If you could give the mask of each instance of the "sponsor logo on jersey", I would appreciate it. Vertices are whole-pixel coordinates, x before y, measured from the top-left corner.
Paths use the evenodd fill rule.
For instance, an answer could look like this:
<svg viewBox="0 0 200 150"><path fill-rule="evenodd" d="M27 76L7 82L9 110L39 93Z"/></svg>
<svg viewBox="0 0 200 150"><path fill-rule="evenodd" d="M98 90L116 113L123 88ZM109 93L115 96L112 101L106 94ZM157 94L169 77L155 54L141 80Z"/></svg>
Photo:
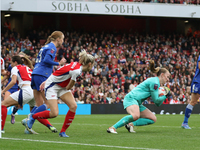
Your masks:
<svg viewBox="0 0 200 150"><path fill-rule="evenodd" d="M53 49L52 48L50 52L53 54L55 50Z"/></svg>
<svg viewBox="0 0 200 150"><path fill-rule="evenodd" d="M154 84L154 89L157 90L158 88L158 84Z"/></svg>

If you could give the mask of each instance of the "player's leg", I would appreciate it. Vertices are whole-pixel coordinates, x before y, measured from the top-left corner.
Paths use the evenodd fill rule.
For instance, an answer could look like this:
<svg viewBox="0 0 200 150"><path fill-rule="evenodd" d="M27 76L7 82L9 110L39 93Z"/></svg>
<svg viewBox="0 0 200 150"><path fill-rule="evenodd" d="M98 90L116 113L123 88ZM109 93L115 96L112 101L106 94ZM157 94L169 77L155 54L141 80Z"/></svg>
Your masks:
<svg viewBox="0 0 200 150"><path fill-rule="evenodd" d="M151 124L155 123L157 119L156 117L149 109L142 105L138 106L140 107L140 118L137 120L130 123L126 125L125 124L126 129L130 132L135 132L134 130L134 126L142 126Z"/></svg>
<svg viewBox="0 0 200 150"><path fill-rule="evenodd" d="M33 90L35 100L37 108L38 109L36 109L30 113L33 113L29 115L29 120L31 120L34 124L35 119L31 118L33 114L47 110L49 107L45 97L44 91L41 92L40 90L40 86L42 82L46 80L46 77L35 75L33 75L32 78L31 82L31 86ZM39 122L47 127L53 132L57 132L57 129L54 127L52 125L47 119L37 119Z"/></svg>
<svg viewBox="0 0 200 150"><path fill-rule="evenodd" d="M188 120L192 112L193 108L197 103L198 100L200 96L200 94L196 93L192 93L191 96L191 101L186 107L185 111L185 115L184 120L181 127L185 129L191 129L188 124Z"/></svg>
<svg viewBox="0 0 200 150"><path fill-rule="evenodd" d="M193 108L196 104L200 96L200 84L196 83L193 83L192 81L191 88L191 101L186 107L185 111L185 115L184 120L181 127L185 129L191 129L188 124L188 120L192 112Z"/></svg>
<svg viewBox="0 0 200 150"><path fill-rule="evenodd" d="M73 93L72 95L71 91L62 90L64 91L59 94L63 96L60 96L60 98L64 103L68 105L69 109L65 118L65 120L61 130L59 134L60 137L68 137L65 133L65 132L67 129L71 124L75 116L76 108L77 110L77 105L74 98ZM63 94L64 93L66 94Z"/></svg>
<svg viewBox="0 0 200 150"><path fill-rule="evenodd" d="M37 110L44 106L44 105L37 108L34 112L30 114L26 125L28 130L31 129L34 123L35 119L44 119L56 117L58 114L57 96L58 91L60 88L59 86L53 85L55 86L50 86L50 87L46 89L46 93L47 97L50 110L50 111L45 110L48 108L46 108L42 111L41 112L37 112ZM36 112L38 113L35 113Z"/></svg>
<svg viewBox="0 0 200 150"><path fill-rule="evenodd" d="M131 97L130 93L126 95L124 99L123 106L124 104L124 109L126 109L127 113L131 115L128 115L124 117L111 127L107 129L107 132L110 133L117 133L116 130L116 129L121 127L135 120L139 119L140 116L140 112L138 102Z"/></svg>
<svg viewBox="0 0 200 150"><path fill-rule="evenodd" d="M11 124L14 124L15 122L15 114L18 110L18 107L16 106L14 106L11 114ZM5 99L13 93L18 91L18 89L14 88L13 88L9 89L9 90L5 92Z"/></svg>
<svg viewBox="0 0 200 150"><path fill-rule="evenodd" d="M29 131L31 130L34 123L35 119L44 119L53 118L57 116L58 114L58 110L57 99L52 99L48 101L50 107L50 111L44 110L46 111L39 112L35 114L33 114L31 113L29 118L28 118L26 123L26 127Z"/></svg>
<svg viewBox="0 0 200 150"><path fill-rule="evenodd" d="M139 106L137 105L130 105L132 106L128 106L127 109L126 107L127 113L131 114L124 117L111 127L108 129L107 130L108 133L117 133L116 130L116 129L121 127L133 121L138 119L140 115Z"/></svg>
<svg viewBox="0 0 200 150"><path fill-rule="evenodd" d="M19 103L10 96L9 95L6 99L5 98L3 102L2 100L1 107L1 114L2 112L1 121L1 130L5 129L4 128L5 123L7 115L7 107L11 106L16 105Z"/></svg>
<svg viewBox="0 0 200 150"><path fill-rule="evenodd" d="M15 105L13 108L13 112L11 114L11 124L14 124L15 122L15 113L16 113L18 109ZM11 91L9 90L5 92L5 94L4 99L5 99L11 95Z"/></svg>

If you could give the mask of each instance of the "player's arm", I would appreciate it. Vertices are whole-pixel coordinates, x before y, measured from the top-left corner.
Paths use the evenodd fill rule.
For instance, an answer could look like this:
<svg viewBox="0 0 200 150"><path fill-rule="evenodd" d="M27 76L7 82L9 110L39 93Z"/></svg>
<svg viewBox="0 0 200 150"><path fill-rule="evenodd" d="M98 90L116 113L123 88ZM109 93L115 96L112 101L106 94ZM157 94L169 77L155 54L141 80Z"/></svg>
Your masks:
<svg viewBox="0 0 200 150"><path fill-rule="evenodd" d="M66 59L64 58L61 59L59 63L54 61L53 59L54 57L52 56L56 55L54 53L55 53L53 50L53 53L50 51L48 51L45 56L43 62L50 65L58 65L56 66L61 65L63 65L66 61Z"/></svg>
<svg viewBox="0 0 200 150"><path fill-rule="evenodd" d="M198 67L200 70L200 58L198 61Z"/></svg>
<svg viewBox="0 0 200 150"><path fill-rule="evenodd" d="M158 93L159 89L158 91L159 88L157 84L157 87L155 86L156 84L152 82L151 81L150 86L151 97L156 106L160 106L166 98L166 96L160 96L159 98L159 91Z"/></svg>
<svg viewBox="0 0 200 150"><path fill-rule="evenodd" d="M159 98L158 94L158 90L156 91L157 90L153 91L152 90L151 95L152 99L156 106L160 106L166 98L165 94L164 96L160 96Z"/></svg>
<svg viewBox="0 0 200 150"><path fill-rule="evenodd" d="M17 80L17 75L12 75L12 78L9 84L3 89L1 93L3 94L4 93L14 86L16 84Z"/></svg>
<svg viewBox="0 0 200 150"><path fill-rule="evenodd" d="M52 55L48 54L46 54L44 58L43 62L50 65L59 65L59 63L54 61L53 62L53 58Z"/></svg>
<svg viewBox="0 0 200 150"><path fill-rule="evenodd" d="M7 72L3 69L1 69L1 73L2 75L6 75Z"/></svg>
<svg viewBox="0 0 200 150"><path fill-rule="evenodd" d="M76 79L79 75L80 74L79 70L72 70L74 71L70 71L69 74L71 75L71 79L69 83L66 87L67 90L69 90L75 85Z"/></svg>
<svg viewBox="0 0 200 150"><path fill-rule="evenodd" d="M1 81L2 84L6 79L9 79L10 75L10 71L6 71L6 74Z"/></svg>
<svg viewBox="0 0 200 150"><path fill-rule="evenodd" d="M75 81L71 79L69 83L66 87L67 90L69 90L75 85Z"/></svg>

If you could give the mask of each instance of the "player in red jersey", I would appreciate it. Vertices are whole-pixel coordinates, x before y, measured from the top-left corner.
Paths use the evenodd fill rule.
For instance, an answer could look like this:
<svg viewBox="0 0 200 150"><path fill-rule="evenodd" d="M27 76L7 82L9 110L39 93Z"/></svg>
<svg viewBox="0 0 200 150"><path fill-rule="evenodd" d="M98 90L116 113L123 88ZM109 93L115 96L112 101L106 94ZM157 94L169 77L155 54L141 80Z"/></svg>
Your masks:
<svg viewBox="0 0 200 150"><path fill-rule="evenodd" d="M1 103L2 116L1 121L1 130L5 129L4 128L5 123L7 115L7 107L14 106L18 106L19 108L23 108L23 105L28 103L30 106L30 110L35 106L35 102L33 94L33 91L30 85L31 81L31 75L32 71L29 67L33 66L32 65L28 58L24 57L21 58L20 56L14 56L12 57L11 66L13 67L11 71L11 80L9 84L1 91L1 94L5 93L8 90L17 83L18 83L20 90L13 93L9 96L3 101ZM23 64L27 64L29 66L21 65ZM33 131L31 133L37 134ZM26 63L29 62L28 64Z"/></svg>
<svg viewBox="0 0 200 150"><path fill-rule="evenodd" d="M1 57L1 74L4 75L6 74L5 67L4 59Z"/></svg>
<svg viewBox="0 0 200 150"><path fill-rule="evenodd" d="M74 118L77 107L74 97L70 90L74 85L76 81L76 78L82 74L82 72L86 72L91 70L94 64L95 58L91 55L86 53L85 49L84 52L83 50L79 55L79 62L71 62L71 63L64 66L55 71L46 81L41 84L40 89L43 90L44 88L46 97L50 108L50 111L43 111L35 114L31 114L27 120L26 126L27 130L31 131L34 120L39 118L42 119L53 118L57 116L58 114L58 106L57 101L58 97L66 104L68 105L69 109L68 113L67 114L63 125L61 130L59 134L60 137L68 137L65 133L66 129L69 127L72 122Z"/></svg>

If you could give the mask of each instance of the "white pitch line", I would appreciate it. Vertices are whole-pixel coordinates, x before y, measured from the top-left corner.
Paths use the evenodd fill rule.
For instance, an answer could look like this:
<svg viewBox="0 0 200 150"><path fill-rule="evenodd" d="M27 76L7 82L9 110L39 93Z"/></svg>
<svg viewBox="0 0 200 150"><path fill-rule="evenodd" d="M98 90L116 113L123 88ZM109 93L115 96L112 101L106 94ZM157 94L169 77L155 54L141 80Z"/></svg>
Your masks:
<svg viewBox="0 0 200 150"><path fill-rule="evenodd" d="M51 143L62 144L77 145L88 146L101 147L112 148L127 149L134 149L149 150L165 150L163 149L158 149L148 148L132 147L115 146L109 145L92 144L82 143L65 142L57 141L52 141L40 140L24 139L16 138L12 138L2 137L2 139L8 140L23 141L39 142L42 143Z"/></svg>

